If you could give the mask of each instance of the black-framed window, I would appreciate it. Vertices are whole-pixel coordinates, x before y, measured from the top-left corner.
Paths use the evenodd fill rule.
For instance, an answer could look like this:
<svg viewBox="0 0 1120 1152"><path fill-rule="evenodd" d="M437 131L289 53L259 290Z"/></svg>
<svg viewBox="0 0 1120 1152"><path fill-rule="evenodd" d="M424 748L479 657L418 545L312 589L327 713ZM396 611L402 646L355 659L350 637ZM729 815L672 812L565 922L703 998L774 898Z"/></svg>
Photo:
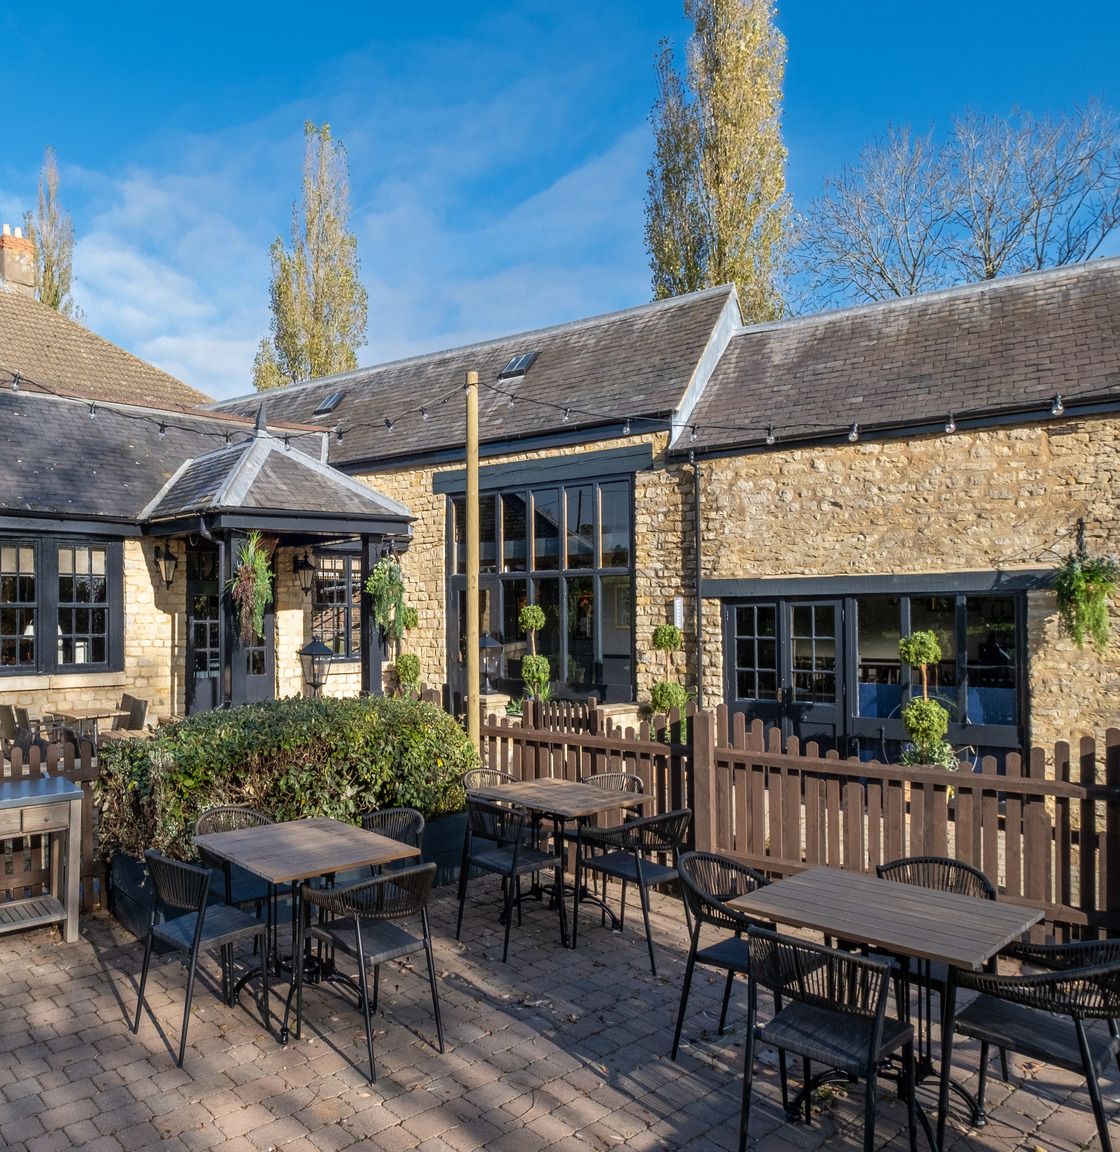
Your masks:
<svg viewBox="0 0 1120 1152"><path fill-rule="evenodd" d="M360 642L360 558L356 556L317 555L312 595L312 633L320 638L332 651L338 659L359 658L361 649Z"/></svg>
<svg viewBox="0 0 1120 1152"><path fill-rule="evenodd" d="M547 622L537 637L537 652L550 658L555 688L580 696L597 691L602 699L631 699L633 684L632 635L633 600L632 549L633 481L620 478L559 483L483 493L480 497L480 571L490 590L483 589L483 628L503 644L502 688L520 693L520 666L527 644L516 623L521 606L530 602L541 605ZM465 576L465 496L452 494L450 567L453 583Z"/></svg>
<svg viewBox="0 0 1120 1152"><path fill-rule="evenodd" d="M82 671L118 670L123 667L123 587L122 550L119 542L0 538L0 675Z"/></svg>

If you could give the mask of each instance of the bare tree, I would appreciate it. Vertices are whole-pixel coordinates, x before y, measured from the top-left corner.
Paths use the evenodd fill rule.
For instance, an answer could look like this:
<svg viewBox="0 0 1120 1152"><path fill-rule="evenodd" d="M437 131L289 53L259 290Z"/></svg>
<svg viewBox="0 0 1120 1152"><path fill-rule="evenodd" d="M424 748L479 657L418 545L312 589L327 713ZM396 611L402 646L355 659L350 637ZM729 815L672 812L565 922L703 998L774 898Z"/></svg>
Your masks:
<svg viewBox="0 0 1120 1152"><path fill-rule="evenodd" d="M1028 112L1005 119L969 114L954 121L954 136L946 151L956 179L951 196L954 209L954 242L949 255L962 280L978 280L1076 262L1090 258L1120 222L1120 124L1095 101L1066 118L1034 120Z"/></svg>
<svg viewBox="0 0 1120 1152"><path fill-rule="evenodd" d="M48 146L45 150L38 186L37 214L24 213L25 234L35 243L36 279L36 295L41 302L72 318L81 319L81 314L71 297L74 235L72 218L60 208L58 196L59 178L57 162L53 148Z"/></svg>
<svg viewBox="0 0 1120 1152"><path fill-rule="evenodd" d="M1120 127L1116 118L1094 101L1069 117L1036 121L1026 112L1007 118L966 115L955 120L952 140L938 150L932 131L918 138L907 128L889 130L885 139L865 147L858 165L827 181L824 196L813 202L802 223L796 263L814 304L828 304L838 297L852 301L884 299L1089 259L1120 224Z"/></svg>
<svg viewBox="0 0 1120 1152"><path fill-rule="evenodd" d="M734 281L745 318L754 322L780 317L784 306L775 284L783 257L789 211L785 185L786 152L779 131L786 42L774 24L772 0L685 0L685 12L694 24L684 81L674 70L671 50L663 42L657 61L659 96L652 115L656 137L655 165L649 172L646 232L655 298Z"/></svg>
<svg viewBox="0 0 1120 1152"><path fill-rule="evenodd" d="M815 294L826 300L836 295L871 300L908 296L943 286L947 276L944 232L952 210L943 199L947 175L944 161L932 144L932 130L923 136L913 136L906 126L899 129L889 127L886 137L864 147L858 168L848 168L826 182L825 194L813 203L801 223L800 264Z"/></svg>

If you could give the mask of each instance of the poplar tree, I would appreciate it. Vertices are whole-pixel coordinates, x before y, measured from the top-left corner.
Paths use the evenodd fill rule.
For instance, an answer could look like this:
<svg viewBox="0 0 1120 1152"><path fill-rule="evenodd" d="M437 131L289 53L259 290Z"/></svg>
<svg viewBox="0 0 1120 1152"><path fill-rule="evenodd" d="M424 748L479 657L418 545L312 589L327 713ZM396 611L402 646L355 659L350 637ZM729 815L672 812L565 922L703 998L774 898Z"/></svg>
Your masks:
<svg viewBox="0 0 1120 1152"><path fill-rule="evenodd" d="M655 300L734 281L742 310L748 323L780 318L784 308L777 282L783 264L789 215L785 178L786 151L779 130L786 47L784 38L774 24L771 0L685 0L685 12L695 28L687 49L687 69L683 80L674 68L672 48L663 41L657 59L658 97L650 117L655 131L655 162L648 172L646 234Z"/></svg>
<svg viewBox="0 0 1120 1152"><path fill-rule="evenodd" d="M47 146L39 178L37 214L24 213L25 234L35 243L36 296L39 301L69 317L81 318L72 298L72 261L74 238L73 224L70 215L61 209L58 197L59 176L57 162L53 148Z"/></svg>
<svg viewBox="0 0 1120 1152"><path fill-rule="evenodd" d="M262 338L254 363L253 384L260 391L353 369L357 366L356 349L364 343L367 318L367 293L360 283L356 236L349 231L348 168L343 145L333 138L328 124L317 126L309 121L304 124L305 146L302 205L293 205L290 249L279 236L271 245L270 335Z"/></svg>

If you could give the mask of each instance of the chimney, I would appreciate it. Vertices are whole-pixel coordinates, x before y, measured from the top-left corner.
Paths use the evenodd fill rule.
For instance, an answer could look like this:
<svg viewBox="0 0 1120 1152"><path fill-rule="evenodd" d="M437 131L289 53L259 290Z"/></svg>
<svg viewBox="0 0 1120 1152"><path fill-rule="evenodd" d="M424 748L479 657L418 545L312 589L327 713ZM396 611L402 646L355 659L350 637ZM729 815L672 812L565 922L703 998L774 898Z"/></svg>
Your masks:
<svg viewBox="0 0 1120 1152"><path fill-rule="evenodd" d="M32 297L35 297L35 247L31 239L23 236L21 228L4 224L0 230L0 280L10 289Z"/></svg>

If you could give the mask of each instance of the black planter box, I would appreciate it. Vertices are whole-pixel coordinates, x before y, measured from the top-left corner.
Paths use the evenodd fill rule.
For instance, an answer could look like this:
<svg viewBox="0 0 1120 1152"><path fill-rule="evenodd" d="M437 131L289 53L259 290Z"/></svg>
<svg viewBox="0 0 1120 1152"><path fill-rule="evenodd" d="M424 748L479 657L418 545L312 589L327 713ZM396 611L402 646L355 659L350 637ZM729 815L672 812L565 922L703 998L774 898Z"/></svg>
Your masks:
<svg viewBox="0 0 1120 1152"><path fill-rule="evenodd" d="M421 843L421 862L434 862L437 866L435 886L454 884L458 882L467 823L466 812L459 812L435 818L426 824Z"/></svg>
<svg viewBox="0 0 1120 1152"><path fill-rule="evenodd" d="M115 853L111 858L108 893L109 910L122 925L135 936L141 939L146 937L150 919L153 896L153 885L147 873L144 861L122 853Z"/></svg>

